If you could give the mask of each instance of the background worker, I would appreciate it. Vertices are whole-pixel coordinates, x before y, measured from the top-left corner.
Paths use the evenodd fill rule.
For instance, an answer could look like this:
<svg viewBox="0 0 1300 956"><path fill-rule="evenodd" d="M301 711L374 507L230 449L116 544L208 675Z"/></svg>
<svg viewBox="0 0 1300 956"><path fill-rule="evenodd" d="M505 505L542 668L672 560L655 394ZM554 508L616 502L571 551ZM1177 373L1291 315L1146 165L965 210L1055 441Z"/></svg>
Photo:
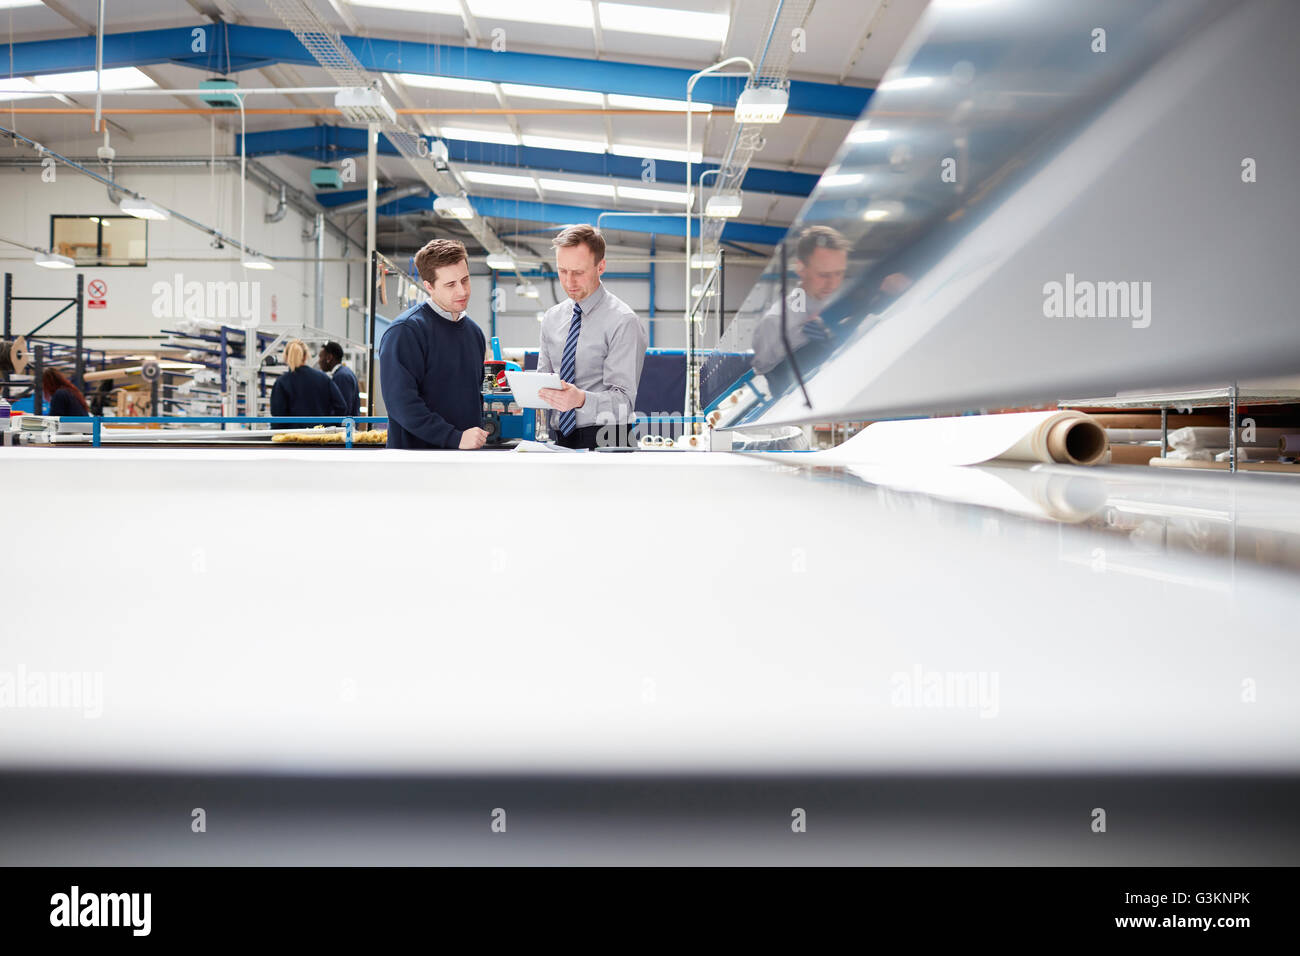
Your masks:
<svg viewBox="0 0 1300 956"><path fill-rule="evenodd" d="M294 339L287 344L284 351L284 360L290 371L279 376L272 390L271 399L271 416L316 417L347 415L343 397L328 375L308 364L309 354L306 344L302 340ZM310 427L310 423L273 423L272 428Z"/></svg>

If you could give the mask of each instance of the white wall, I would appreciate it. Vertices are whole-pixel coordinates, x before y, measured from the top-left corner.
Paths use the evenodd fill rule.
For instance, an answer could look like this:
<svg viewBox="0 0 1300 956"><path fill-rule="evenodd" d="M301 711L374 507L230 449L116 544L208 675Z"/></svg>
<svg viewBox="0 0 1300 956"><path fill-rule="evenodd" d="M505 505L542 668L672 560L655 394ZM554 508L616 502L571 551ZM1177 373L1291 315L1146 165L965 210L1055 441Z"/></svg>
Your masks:
<svg viewBox="0 0 1300 956"><path fill-rule="evenodd" d="M261 326L314 324L314 263L281 261L272 272L244 270L236 248L212 249L210 236L176 219L149 223L149 264L145 267L110 267L82 269L87 283L97 278L108 283L107 308L85 310L84 331L92 347L146 348L154 343L115 336L159 336L176 318L155 315L156 283L172 284L178 272L184 282L255 282ZM44 183L39 164L24 169L0 168L0 195L5 213L0 223L0 236L43 248L49 245L51 214L95 215L120 213L101 184L65 166L56 167L57 180ZM115 171L118 183L235 238L239 235L239 181L237 173L220 166L215 173L205 168L121 166ZM251 181L246 190L246 242L255 250L271 257L314 257L314 243L300 238L308 220L291 209L281 222L268 225L263 218L276 201ZM681 262L656 264L655 347L682 348L686 340L681 314L684 295ZM536 347L538 332L536 312L555 303L547 280L533 279L542 296L534 301L514 295L514 278L505 280L506 308L498 317L497 330L505 348ZM0 267L13 274L17 295L72 295L75 291L75 272L40 269L23 250L0 244ZM231 154L233 136L219 132L213 145L206 134L141 138L119 145L122 156ZM331 334L362 340L364 316L355 311L348 317L339 302L348 291L346 263L326 263L324 325ZM730 261L727 267L726 309L733 313L759 275L760 265ZM480 262L475 263L470 315L489 333L491 281ZM606 285L643 317L648 319L649 283L644 280L612 279ZM51 314L45 303L15 303L13 331L23 334ZM302 164L272 157L261 162L291 181L301 176ZM71 336L75 330L72 310L41 331L47 337ZM351 297L358 302L364 298L364 264L359 260L351 265ZM58 144L66 155L93 155L96 139ZM327 232L325 258L342 257L342 239ZM612 262L608 271L646 272L647 262ZM711 318L700 345L707 348L717 341L717 317ZM391 318L401 311L390 282L390 304L378 310ZM16 148L0 154L31 157L32 150ZM354 246L349 254L360 260L363 254Z"/></svg>
<svg viewBox="0 0 1300 956"><path fill-rule="evenodd" d="M308 261L279 263L272 272L243 269L238 248L213 249L210 235L176 219L149 223L148 246L149 264L144 267L103 267L82 269L87 285L96 278L107 283L106 308L84 311L84 332L87 337L157 335L176 320L174 315L156 315L156 282L172 283L178 273L184 282L252 282L261 325L314 324L314 264ZM57 166L55 182L43 182L39 165L24 170L0 169L0 188L5 214L0 224L0 236L43 248L50 247L50 215L115 215L121 211L110 202L105 186L67 167ZM237 239L239 235L239 176L233 171L183 168L121 167L115 172L118 183ZM314 257L314 242L301 238L310 221L291 209L279 223L267 224L263 215L275 208L275 201L252 182L246 189L246 244L266 256ZM76 272L43 269L33 264L31 254L6 244L0 247L0 267L13 274L15 295L74 295ZM327 330L342 335L345 317L339 303L345 291L344 263L326 264L324 324ZM26 332L53 313L48 303L14 303L13 332ZM76 322L71 309L40 332L44 336L73 336ZM341 239L327 233L325 257L341 257ZM360 262L353 267L355 296L362 292ZM158 154L176 154L175 145L154 144ZM87 345L113 347L113 341L89 339ZM144 347L150 343L121 341L117 346ZM354 337L361 337L357 316L353 316ZM147 153L138 143L131 146L134 155ZM231 323L243 324L236 315Z"/></svg>

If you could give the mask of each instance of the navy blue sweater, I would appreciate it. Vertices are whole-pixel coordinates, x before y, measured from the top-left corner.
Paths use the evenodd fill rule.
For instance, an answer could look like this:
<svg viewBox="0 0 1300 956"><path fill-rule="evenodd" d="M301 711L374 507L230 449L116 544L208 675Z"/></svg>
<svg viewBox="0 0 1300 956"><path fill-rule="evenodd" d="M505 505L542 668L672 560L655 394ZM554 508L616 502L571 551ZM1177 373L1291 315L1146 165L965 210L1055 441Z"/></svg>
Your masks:
<svg viewBox="0 0 1300 956"><path fill-rule="evenodd" d="M403 312L386 331L380 343L380 384L389 421L387 447L410 449L457 449L464 430L482 425L482 384L486 339L481 329L464 314L457 322L438 314L426 303L420 303Z"/></svg>
<svg viewBox="0 0 1300 956"><path fill-rule="evenodd" d="M273 388L271 396L271 415L276 416L341 416L347 414L343 399L338 389L326 373L305 364L292 371L280 375ZM310 423L276 423L272 428L293 428L312 427Z"/></svg>
<svg viewBox="0 0 1300 956"><path fill-rule="evenodd" d="M73 392L66 388L59 388L50 399L48 414L52 416L88 416L90 413L86 407L81 404Z"/></svg>
<svg viewBox="0 0 1300 956"><path fill-rule="evenodd" d="M356 416L361 415L358 380L352 370L345 365L340 365L335 368L332 377L332 381L339 391L342 397L347 410L345 414Z"/></svg>

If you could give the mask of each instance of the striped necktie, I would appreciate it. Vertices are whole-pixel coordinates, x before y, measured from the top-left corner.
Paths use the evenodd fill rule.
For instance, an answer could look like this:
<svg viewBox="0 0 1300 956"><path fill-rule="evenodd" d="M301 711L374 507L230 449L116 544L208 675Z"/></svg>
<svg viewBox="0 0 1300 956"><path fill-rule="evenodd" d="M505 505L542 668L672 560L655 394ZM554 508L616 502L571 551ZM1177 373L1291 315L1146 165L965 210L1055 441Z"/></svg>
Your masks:
<svg viewBox="0 0 1300 956"><path fill-rule="evenodd" d="M576 354L581 327L582 309L576 302L573 307L573 311L560 369L560 376L563 382L574 382L576 374ZM560 413L558 420L558 430L561 435L567 437L576 428L576 408Z"/></svg>

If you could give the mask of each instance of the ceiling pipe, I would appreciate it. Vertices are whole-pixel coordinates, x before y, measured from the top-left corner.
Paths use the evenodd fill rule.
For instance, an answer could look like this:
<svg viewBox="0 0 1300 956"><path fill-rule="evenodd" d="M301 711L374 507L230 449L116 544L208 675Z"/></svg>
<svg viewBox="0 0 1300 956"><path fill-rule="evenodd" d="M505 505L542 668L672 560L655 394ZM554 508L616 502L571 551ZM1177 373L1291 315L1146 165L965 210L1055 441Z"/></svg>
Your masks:
<svg viewBox="0 0 1300 956"><path fill-rule="evenodd" d="M276 208L273 212L265 214L264 219L266 223L274 223L279 222L284 219L288 209L287 194L286 188L282 185L279 192L278 204Z"/></svg>

